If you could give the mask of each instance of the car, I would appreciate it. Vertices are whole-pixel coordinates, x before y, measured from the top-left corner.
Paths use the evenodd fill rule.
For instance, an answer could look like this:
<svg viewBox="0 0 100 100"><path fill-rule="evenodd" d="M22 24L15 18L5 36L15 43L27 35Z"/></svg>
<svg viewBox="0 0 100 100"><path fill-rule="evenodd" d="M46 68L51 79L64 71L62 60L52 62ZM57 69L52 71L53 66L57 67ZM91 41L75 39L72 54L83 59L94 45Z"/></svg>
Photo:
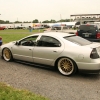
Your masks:
<svg viewBox="0 0 100 100"><path fill-rule="evenodd" d="M0 30L5 30L7 28L3 27L0 27Z"/></svg>
<svg viewBox="0 0 100 100"><path fill-rule="evenodd" d="M72 26L62 25L56 24L52 26L51 29L52 30L65 30L70 28Z"/></svg>
<svg viewBox="0 0 100 100"><path fill-rule="evenodd" d="M83 72L87 72L90 74L94 73L96 74L100 72L100 44L98 43L91 42L85 39L75 35L76 34L72 34L61 32L46 32L42 33L39 33L30 35L23 38L19 40L10 42L2 45L0 48L0 54L3 59L8 62L13 60L13 59L22 61L34 64L34 65L45 66L43 67L47 66L53 68L58 69L58 73L59 71L62 75L69 76L70 76L78 72L78 71Z"/></svg>
<svg viewBox="0 0 100 100"><path fill-rule="evenodd" d="M2 44L2 37L0 35L0 47Z"/></svg>
<svg viewBox="0 0 100 100"><path fill-rule="evenodd" d="M13 29L24 29L26 28L22 26L18 26Z"/></svg>
<svg viewBox="0 0 100 100"><path fill-rule="evenodd" d="M99 29L98 25L94 24L84 24L80 25L76 33L76 35L84 38L90 41L95 42L100 42L100 27Z"/></svg>

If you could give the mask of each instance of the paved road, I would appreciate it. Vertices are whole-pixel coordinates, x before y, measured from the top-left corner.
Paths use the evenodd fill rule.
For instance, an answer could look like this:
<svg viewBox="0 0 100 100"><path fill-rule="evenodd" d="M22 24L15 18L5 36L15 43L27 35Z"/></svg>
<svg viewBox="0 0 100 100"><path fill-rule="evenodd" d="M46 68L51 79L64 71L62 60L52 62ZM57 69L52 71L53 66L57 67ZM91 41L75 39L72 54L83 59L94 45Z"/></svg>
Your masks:
<svg viewBox="0 0 100 100"><path fill-rule="evenodd" d="M40 94L46 97L50 98L50 100L100 100L100 75L84 75L78 74L74 76L70 77L63 76L56 71L48 69L34 67L30 65L23 64L16 62L5 62L4 60L0 59L0 82L4 82L11 85L12 86L17 87L15 88L25 89L29 90L37 94Z"/></svg>

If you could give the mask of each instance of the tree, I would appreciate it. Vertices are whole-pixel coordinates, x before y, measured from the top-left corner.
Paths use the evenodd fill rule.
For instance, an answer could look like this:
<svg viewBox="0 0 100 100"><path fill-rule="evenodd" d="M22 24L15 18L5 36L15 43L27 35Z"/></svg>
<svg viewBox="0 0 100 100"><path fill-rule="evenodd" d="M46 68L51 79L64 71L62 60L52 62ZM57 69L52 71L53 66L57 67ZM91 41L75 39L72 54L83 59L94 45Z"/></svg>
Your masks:
<svg viewBox="0 0 100 100"><path fill-rule="evenodd" d="M6 24L11 23L9 21L5 21Z"/></svg>
<svg viewBox="0 0 100 100"><path fill-rule="evenodd" d="M56 23L56 21L52 19L50 21L48 20L43 21L42 23Z"/></svg>
<svg viewBox="0 0 100 100"><path fill-rule="evenodd" d="M2 24L6 21L0 20L0 24Z"/></svg>
<svg viewBox="0 0 100 100"><path fill-rule="evenodd" d="M8 21L0 20L0 24L9 24L11 22Z"/></svg>
<svg viewBox="0 0 100 100"><path fill-rule="evenodd" d="M20 21L16 21L13 23L23 23Z"/></svg>
<svg viewBox="0 0 100 100"><path fill-rule="evenodd" d="M52 19L51 19L50 23L56 23L56 21Z"/></svg>
<svg viewBox="0 0 100 100"><path fill-rule="evenodd" d="M34 19L36 20L33 20L33 23L39 23L38 19Z"/></svg>
<svg viewBox="0 0 100 100"><path fill-rule="evenodd" d="M53 19L49 20L44 20L42 23L51 23L62 22L69 22L74 20L72 19L62 19L57 21ZM21 21L19 21L11 22L7 20L8 21L0 20L0 24L4 24L15 23L21 23L23 22ZM31 22L35 23L41 23L41 22L38 21L40 20L36 19ZM22 23L28 23L32 23L29 21L25 21Z"/></svg>
<svg viewBox="0 0 100 100"><path fill-rule="evenodd" d="M50 21L46 20L41 23L50 23L48 22Z"/></svg>
<svg viewBox="0 0 100 100"><path fill-rule="evenodd" d="M70 19L62 19L57 22L70 22Z"/></svg>
<svg viewBox="0 0 100 100"><path fill-rule="evenodd" d="M22 23L31 23L31 21L25 21Z"/></svg>

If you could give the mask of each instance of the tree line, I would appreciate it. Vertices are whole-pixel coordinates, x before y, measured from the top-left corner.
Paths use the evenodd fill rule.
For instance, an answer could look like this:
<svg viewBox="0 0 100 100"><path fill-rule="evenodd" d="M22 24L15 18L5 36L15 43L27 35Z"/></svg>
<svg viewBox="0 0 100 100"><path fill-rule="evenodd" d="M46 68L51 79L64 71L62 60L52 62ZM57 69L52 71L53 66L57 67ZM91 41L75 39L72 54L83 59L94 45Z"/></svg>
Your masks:
<svg viewBox="0 0 100 100"><path fill-rule="evenodd" d="M46 20L42 21L42 22L37 19L36 19L32 21L22 21L24 22L20 21L11 22L7 20L8 21L0 20L0 24L4 24L17 23L32 23L30 22L35 23L50 23L63 22L69 22L73 19L62 19L57 21L53 19L49 20Z"/></svg>

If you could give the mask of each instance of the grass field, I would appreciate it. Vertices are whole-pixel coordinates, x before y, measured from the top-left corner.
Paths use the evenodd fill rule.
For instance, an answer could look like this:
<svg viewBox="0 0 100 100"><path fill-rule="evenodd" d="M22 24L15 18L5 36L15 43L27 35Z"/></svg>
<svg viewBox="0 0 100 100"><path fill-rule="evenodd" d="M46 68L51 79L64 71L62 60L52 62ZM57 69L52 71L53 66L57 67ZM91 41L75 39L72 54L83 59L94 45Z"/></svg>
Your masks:
<svg viewBox="0 0 100 100"><path fill-rule="evenodd" d="M50 100L46 98L39 95L34 94L26 90L22 90L16 89L10 86L5 85L7 84L0 83L0 100Z"/></svg>
<svg viewBox="0 0 100 100"><path fill-rule="evenodd" d="M0 36L2 37L3 43L9 43L7 42L18 40L26 36L36 33L43 32L42 28L41 30L32 30L32 32L28 31L30 30L17 29L9 29L7 30L0 30Z"/></svg>

